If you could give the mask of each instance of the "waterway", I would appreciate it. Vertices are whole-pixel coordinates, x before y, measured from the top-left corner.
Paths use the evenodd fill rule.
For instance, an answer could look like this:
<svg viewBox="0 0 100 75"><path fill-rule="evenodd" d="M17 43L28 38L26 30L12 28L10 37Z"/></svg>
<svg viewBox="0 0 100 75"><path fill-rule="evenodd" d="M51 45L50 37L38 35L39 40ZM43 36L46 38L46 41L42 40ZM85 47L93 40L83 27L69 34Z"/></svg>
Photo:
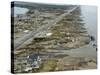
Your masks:
<svg viewBox="0 0 100 75"><path fill-rule="evenodd" d="M81 6L81 11L82 15L84 18L86 24L85 25L89 34L93 36L94 36L96 44L97 42L97 7L95 6Z"/></svg>
<svg viewBox="0 0 100 75"><path fill-rule="evenodd" d="M85 23L85 26L87 30L89 35L92 35L95 39L95 41L91 41L90 44L81 48L73 49L69 51L66 51L68 55L75 57L86 57L93 58L97 58L97 54L96 47L93 47L93 44L96 44L97 46L97 7L95 6L82 6L80 7L81 9L80 13L81 11L81 17L82 15Z"/></svg>

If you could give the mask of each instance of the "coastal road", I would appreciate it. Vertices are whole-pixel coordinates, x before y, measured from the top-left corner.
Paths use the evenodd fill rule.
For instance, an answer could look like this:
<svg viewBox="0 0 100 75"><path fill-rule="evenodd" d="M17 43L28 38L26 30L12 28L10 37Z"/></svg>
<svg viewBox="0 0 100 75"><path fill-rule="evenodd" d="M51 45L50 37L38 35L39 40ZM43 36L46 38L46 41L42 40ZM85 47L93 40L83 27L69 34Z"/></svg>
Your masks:
<svg viewBox="0 0 100 75"><path fill-rule="evenodd" d="M48 29L49 28L56 24L58 22L62 20L65 16L70 14L72 12L80 6L75 6L77 7L72 8L74 9L68 10L69 11L57 17L55 20L51 21L47 24L39 28L34 32L35 31L31 31L31 32L27 34L22 37L18 38L19 39L14 40L14 51L16 49L23 44L23 43L31 38L34 38L36 35L37 34L44 31L47 31Z"/></svg>

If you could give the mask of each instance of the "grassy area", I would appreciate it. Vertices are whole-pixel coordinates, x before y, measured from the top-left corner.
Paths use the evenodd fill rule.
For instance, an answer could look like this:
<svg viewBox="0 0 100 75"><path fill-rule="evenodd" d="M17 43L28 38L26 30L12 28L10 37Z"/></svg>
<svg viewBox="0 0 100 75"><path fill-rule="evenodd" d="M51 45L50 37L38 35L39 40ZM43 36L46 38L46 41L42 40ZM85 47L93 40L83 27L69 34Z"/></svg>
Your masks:
<svg viewBox="0 0 100 75"><path fill-rule="evenodd" d="M55 71L55 70L57 66L57 60L49 59L47 60L43 63L39 69L33 69L32 72L46 72Z"/></svg>

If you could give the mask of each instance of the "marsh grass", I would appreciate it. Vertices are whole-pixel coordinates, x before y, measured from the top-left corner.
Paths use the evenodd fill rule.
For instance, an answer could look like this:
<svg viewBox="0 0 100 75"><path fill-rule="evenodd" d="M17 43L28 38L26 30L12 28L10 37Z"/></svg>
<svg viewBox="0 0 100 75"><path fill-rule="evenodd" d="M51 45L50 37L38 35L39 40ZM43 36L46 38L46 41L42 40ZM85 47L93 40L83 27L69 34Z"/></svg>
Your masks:
<svg viewBox="0 0 100 75"><path fill-rule="evenodd" d="M46 60L44 63L42 63L39 69L33 69L32 72L49 72L47 71L51 72L49 71L55 71L55 69L57 66L57 60L51 59Z"/></svg>

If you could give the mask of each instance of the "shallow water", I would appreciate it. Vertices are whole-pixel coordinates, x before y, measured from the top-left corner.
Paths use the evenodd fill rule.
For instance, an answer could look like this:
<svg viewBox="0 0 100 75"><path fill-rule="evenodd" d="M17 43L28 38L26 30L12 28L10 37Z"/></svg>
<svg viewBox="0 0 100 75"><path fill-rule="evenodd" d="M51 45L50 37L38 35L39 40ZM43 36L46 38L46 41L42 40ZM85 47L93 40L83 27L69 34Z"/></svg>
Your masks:
<svg viewBox="0 0 100 75"><path fill-rule="evenodd" d="M14 16L17 16L19 14L24 14L29 10L27 8L15 7L14 8Z"/></svg>

